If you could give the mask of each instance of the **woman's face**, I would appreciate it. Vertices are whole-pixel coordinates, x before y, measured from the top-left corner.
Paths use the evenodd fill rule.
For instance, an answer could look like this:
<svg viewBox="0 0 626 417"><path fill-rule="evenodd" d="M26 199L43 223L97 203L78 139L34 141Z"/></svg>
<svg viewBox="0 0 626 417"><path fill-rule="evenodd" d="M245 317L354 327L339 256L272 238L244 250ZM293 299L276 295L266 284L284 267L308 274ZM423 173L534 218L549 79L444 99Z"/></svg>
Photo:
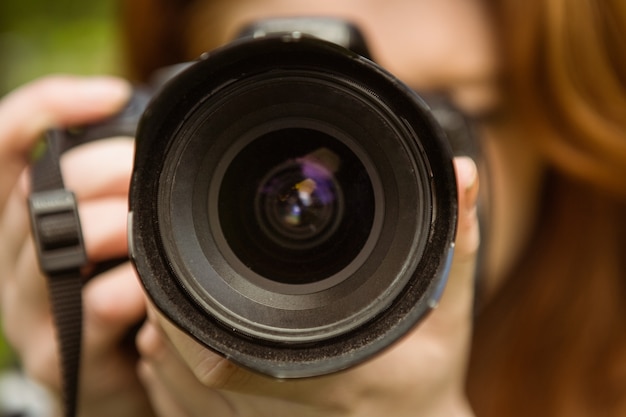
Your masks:
<svg viewBox="0 0 626 417"><path fill-rule="evenodd" d="M461 107L469 113L479 113L493 105L496 96L494 86L496 66L489 20L480 2L469 0L318 0L314 1L296 0L211 0L200 3L199 10L195 9L190 32L190 56L196 56L232 39L240 28L248 23L262 18L282 16L330 16L344 18L356 24L365 35L374 60L416 90L443 90L449 92Z"/></svg>

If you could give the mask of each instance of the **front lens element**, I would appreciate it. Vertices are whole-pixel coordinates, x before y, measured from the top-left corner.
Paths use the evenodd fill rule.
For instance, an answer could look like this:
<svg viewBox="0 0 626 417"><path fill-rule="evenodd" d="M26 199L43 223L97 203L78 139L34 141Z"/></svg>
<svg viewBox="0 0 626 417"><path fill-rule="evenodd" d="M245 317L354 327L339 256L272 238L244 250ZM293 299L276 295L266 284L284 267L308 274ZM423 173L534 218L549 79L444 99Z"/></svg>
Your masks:
<svg viewBox="0 0 626 417"><path fill-rule="evenodd" d="M262 180L256 196L256 216L261 228L276 244L293 249L304 249L317 246L332 235L341 221L343 214L343 195L340 184L335 180L337 154L322 147L310 154L289 160L275 168Z"/></svg>
<svg viewBox="0 0 626 417"><path fill-rule="evenodd" d="M219 216L221 229L228 245L243 265L262 277L273 281L291 284L311 283L327 278L339 272L354 260L365 244L371 231L376 207L373 188L366 167L349 146L338 139L320 131L303 128L287 128L267 133L254 140L235 157L226 172L219 193Z"/></svg>

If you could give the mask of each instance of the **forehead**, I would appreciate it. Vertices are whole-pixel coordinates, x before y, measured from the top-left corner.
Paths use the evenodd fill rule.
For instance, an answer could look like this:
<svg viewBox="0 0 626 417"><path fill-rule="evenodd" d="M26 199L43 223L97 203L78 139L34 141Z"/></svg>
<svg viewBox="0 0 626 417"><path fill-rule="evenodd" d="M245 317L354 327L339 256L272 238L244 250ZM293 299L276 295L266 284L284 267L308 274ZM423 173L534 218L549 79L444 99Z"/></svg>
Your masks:
<svg viewBox="0 0 626 417"><path fill-rule="evenodd" d="M408 84L419 89L441 89L452 90L460 86L476 85L484 83L494 77L495 65L490 24L487 14L478 0L248 0L208 0L200 3L193 13L189 34L190 54L196 56L232 39L241 27L252 21L268 17L309 15L316 16L330 16L344 18L356 24L364 34L374 59Z"/></svg>

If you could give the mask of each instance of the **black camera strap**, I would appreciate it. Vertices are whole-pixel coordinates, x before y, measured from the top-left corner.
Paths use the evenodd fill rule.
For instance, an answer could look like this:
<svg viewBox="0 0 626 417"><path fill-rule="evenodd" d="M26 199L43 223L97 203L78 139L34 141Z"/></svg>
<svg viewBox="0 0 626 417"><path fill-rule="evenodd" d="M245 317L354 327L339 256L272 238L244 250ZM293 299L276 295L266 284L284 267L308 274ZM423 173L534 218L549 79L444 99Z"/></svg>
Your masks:
<svg viewBox="0 0 626 417"><path fill-rule="evenodd" d="M74 417L77 413L77 406L82 335L82 286L90 277L120 263L118 259L94 265L89 275L83 274L83 268L88 264L75 194L65 188L60 165L60 155L68 149L103 138L118 136L134 137L139 120L151 96L147 89L135 88L125 108L111 117L100 122L72 129L51 129L46 134L46 147L44 153L33 163L31 177L31 193L29 200L31 223L41 270L48 278L51 307L58 338L63 388L64 417Z"/></svg>
<svg viewBox="0 0 626 417"><path fill-rule="evenodd" d="M48 279L49 294L53 318L56 326L60 353L64 410L64 417L75 417L77 408L82 332L82 294L83 276L81 270L87 262L75 195L64 187L60 166L61 143L59 130L48 131L45 152L32 167L32 190L29 200L31 222L41 269Z"/></svg>

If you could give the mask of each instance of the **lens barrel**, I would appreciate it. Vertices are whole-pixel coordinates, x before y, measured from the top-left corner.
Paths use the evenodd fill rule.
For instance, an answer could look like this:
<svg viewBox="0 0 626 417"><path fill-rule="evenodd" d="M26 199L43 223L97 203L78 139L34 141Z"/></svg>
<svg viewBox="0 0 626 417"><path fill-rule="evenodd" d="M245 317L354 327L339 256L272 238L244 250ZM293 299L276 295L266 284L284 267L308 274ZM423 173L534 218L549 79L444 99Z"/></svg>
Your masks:
<svg viewBox="0 0 626 417"><path fill-rule="evenodd" d="M272 376L288 378L307 377L338 371L366 360L403 336L436 305L446 280L454 244L457 210L456 186L450 147L426 105L413 91L376 64L335 44L298 34L281 34L240 40L208 54L168 83L151 102L139 126L130 200L129 235L131 255L146 291L163 314L201 343L241 365Z"/></svg>

